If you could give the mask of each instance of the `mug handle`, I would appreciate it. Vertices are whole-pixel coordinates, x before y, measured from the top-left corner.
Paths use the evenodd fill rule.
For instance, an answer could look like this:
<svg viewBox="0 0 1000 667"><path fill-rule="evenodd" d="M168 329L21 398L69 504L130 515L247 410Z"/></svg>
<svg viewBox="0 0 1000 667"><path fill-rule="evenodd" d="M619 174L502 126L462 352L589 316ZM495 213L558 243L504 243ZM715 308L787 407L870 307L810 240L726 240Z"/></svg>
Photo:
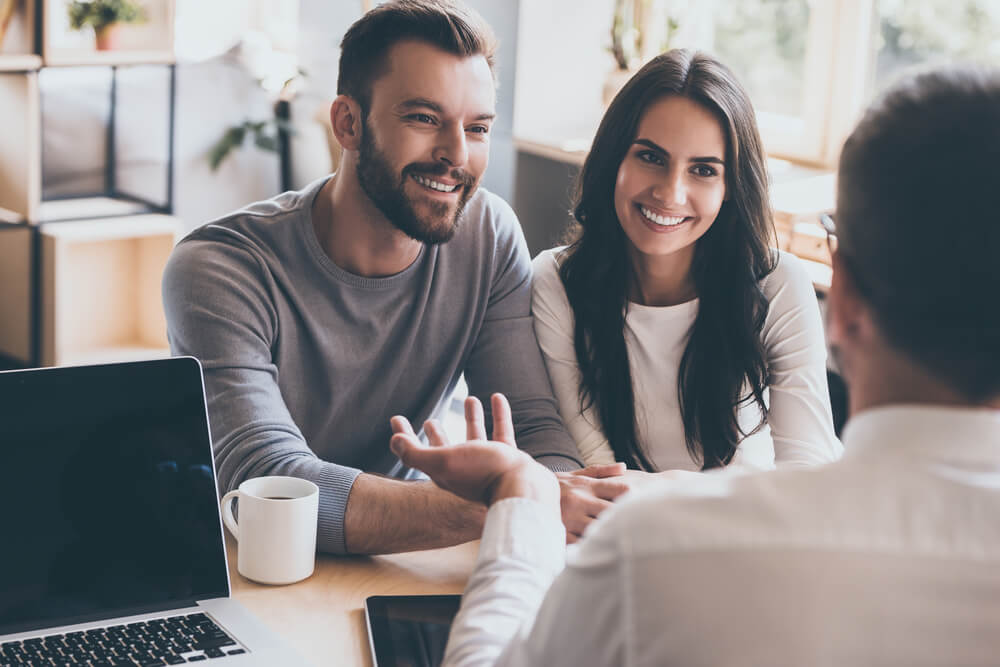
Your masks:
<svg viewBox="0 0 1000 667"><path fill-rule="evenodd" d="M237 541L239 540L239 532L238 525L232 511L232 501L236 499L239 494L239 490L232 490L224 495L221 501L222 513L223 522Z"/></svg>

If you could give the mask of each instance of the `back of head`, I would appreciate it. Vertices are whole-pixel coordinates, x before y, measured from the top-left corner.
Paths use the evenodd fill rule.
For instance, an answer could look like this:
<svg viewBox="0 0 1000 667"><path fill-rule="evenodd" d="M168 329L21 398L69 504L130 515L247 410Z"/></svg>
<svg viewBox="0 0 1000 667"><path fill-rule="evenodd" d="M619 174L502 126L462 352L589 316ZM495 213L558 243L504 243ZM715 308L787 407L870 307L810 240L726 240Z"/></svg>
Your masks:
<svg viewBox="0 0 1000 667"><path fill-rule="evenodd" d="M369 107L371 86L383 71L389 51L397 43L407 40L423 41L454 55L463 56L483 55L493 70L496 39L492 30L480 15L472 10L450 0L391 0L372 9L350 27L342 40L337 93L355 98L366 114Z"/></svg>
<svg viewBox="0 0 1000 667"><path fill-rule="evenodd" d="M862 298L871 306L876 322L889 344L974 402L1000 395L1000 308L995 301L1000 282L1000 218L996 206L1000 164L1000 71L965 67L927 71L899 82L874 103L846 142L840 160L837 205L838 251Z"/></svg>

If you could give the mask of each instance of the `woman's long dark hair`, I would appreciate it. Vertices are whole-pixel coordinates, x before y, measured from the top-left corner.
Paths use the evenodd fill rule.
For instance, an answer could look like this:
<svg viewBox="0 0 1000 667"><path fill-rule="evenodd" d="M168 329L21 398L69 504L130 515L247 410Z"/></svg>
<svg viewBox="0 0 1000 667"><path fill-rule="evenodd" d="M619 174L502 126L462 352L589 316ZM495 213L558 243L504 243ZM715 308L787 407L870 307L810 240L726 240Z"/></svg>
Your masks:
<svg viewBox="0 0 1000 667"><path fill-rule="evenodd" d="M726 136L726 198L714 223L696 243L691 271L700 306L678 372L678 388L687 449L703 470L728 464L744 434L737 423L738 406L756 401L764 417L751 433L766 422L764 392L769 374L760 334L769 306L758 282L773 270L777 259L771 248L775 234L768 197L766 162L749 97L730 70L708 54L675 49L650 60L620 91L605 113L579 178L575 211L577 236L559 270L575 318L575 349L582 377L580 392L581 407L593 405L617 459L632 468L653 470L651 460L638 444L633 387L624 333L631 270L625 235L613 207L617 172L636 135L641 117L650 104L669 95L683 96L701 105L717 118Z"/></svg>

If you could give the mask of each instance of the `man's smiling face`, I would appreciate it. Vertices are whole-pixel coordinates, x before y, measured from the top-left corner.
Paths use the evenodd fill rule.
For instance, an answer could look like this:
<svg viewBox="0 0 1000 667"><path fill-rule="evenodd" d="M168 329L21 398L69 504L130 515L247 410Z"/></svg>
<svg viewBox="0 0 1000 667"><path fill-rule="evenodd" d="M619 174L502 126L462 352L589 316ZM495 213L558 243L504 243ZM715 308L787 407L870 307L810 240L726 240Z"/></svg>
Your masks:
<svg viewBox="0 0 1000 667"><path fill-rule="evenodd" d="M358 156L357 173L361 187L374 204L392 224L414 239L428 243L443 243L452 237L464 206L477 187L488 163L489 138L495 111L495 85L486 58L481 55L466 57L456 56L424 42L409 40L395 44L387 55L385 72L373 83Z"/></svg>

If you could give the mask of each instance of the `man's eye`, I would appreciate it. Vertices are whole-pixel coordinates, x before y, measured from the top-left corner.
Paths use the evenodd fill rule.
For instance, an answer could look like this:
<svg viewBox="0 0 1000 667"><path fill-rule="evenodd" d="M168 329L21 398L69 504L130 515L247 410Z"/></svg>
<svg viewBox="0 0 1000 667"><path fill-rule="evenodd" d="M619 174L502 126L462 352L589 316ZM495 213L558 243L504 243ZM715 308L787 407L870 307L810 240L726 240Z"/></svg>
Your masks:
<svg viewBox="0 0 1000 667"><path fill-rule="evenodd" d="M434 122L434 118L426 114L412 114L407 117L411 120L421 123L431 124Z"/></svg>
<svg viewBox="0 0 1000 667"><path fill-rule="evenodd" d="M488 134L490 130L488 127L479 125L469 127L466 131L477 134Z"/></svg>

